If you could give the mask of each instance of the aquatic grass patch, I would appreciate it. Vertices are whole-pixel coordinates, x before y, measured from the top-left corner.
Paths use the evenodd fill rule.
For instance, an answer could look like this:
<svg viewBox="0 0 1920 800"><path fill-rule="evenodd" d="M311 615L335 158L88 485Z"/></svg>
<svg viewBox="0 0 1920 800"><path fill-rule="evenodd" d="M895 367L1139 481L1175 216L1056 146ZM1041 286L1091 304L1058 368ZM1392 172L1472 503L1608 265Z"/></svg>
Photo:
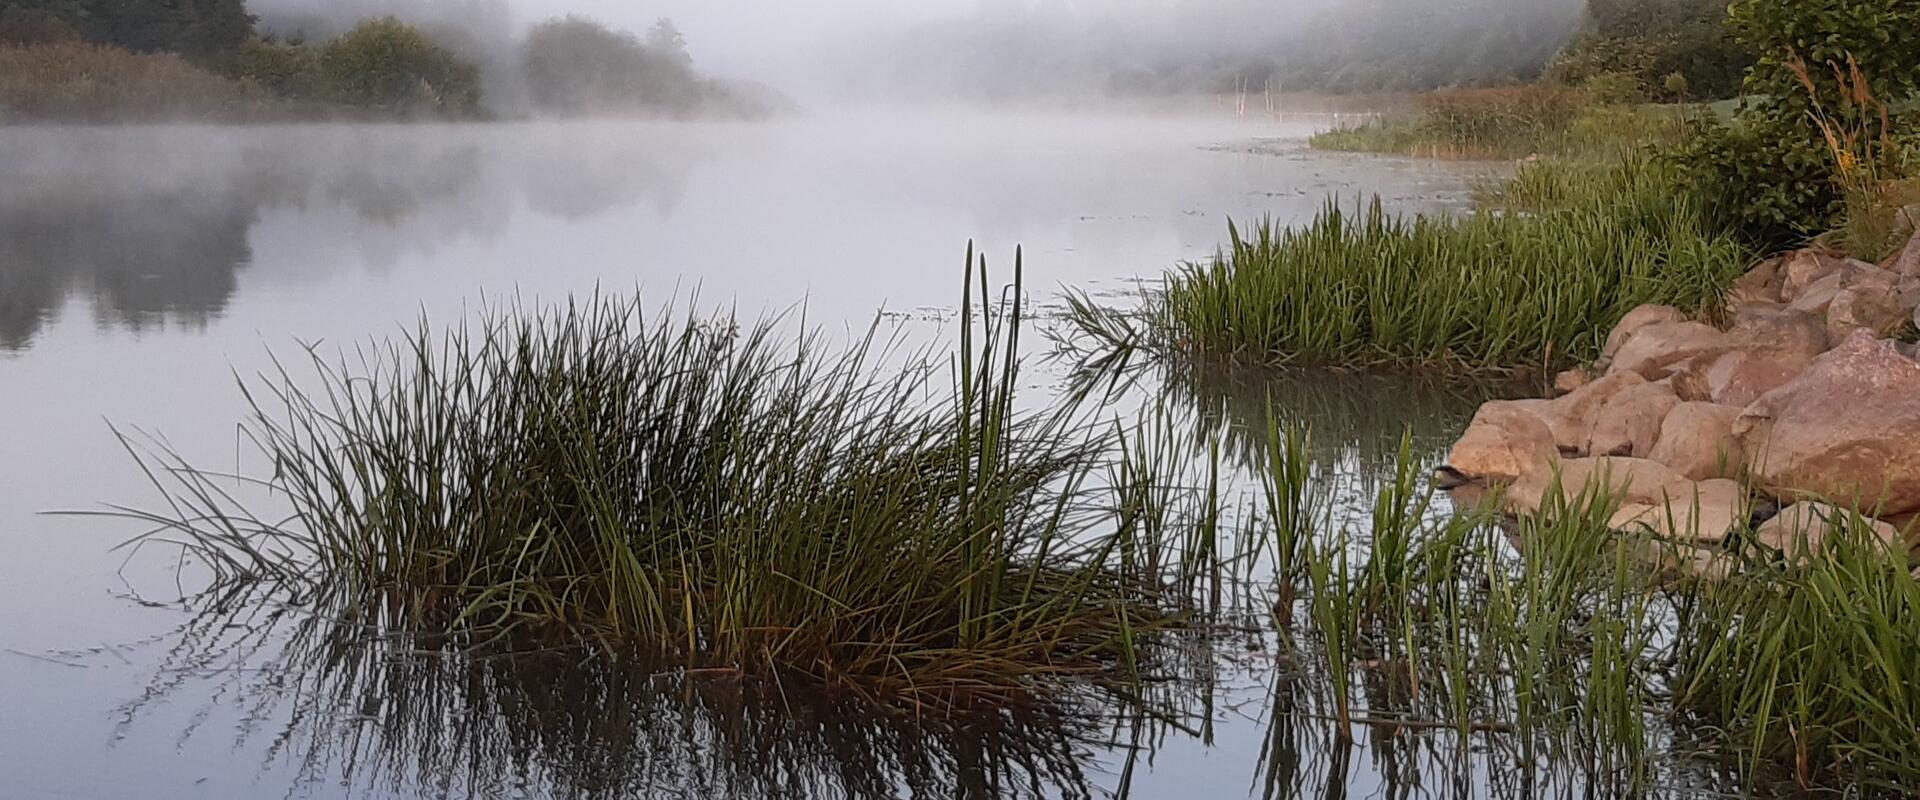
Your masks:
<svg viewBox="0 0 1920 800"><path fill-rule="evenodd" d="M1640 796L1681 764L1725 764L1749 792L1849 788L1863 796L1909 797L1920 780L1915 747L1920 711L1912 686L1920 661L1920 579L1905 547L1886 547L1858 516L1845 523L1817 554L1787 556L1739 536L1728 549L1711 550L1614 532L1608 524L1617 501L1595 487L1561 493L1538 515L1502 519L1473 506L1445 516L1423 513L1434 499L1414 485L1416 471L1402 468L1375 497L1368 526L1316 514L1307 545L1278 580L1284 644L1292 651L1294 703L1315 699L1337 732L1364 725L1372 736L1450 737L1463 752L1493 750L1521 769L1530 788L1558 785ZM1300 497L1303 433L1290 433L1269 479L1275 540L1298 536L1288 507L1335 507L1324 483ZM1297 599L1287 575L1304 576Z"/></svg>
<svg viewBox="0 0 1920 800"><path fill-rule="evenodd" d="M1016 412L1022 312L1016 300L992 301L983 264L966 282L960 353L948 360L906 353L904 369L880 363L902 354L873 334L838 352L816 332L783 338L780 323L647 313L639 299L592 297L549 309L506 308L442 333L428 325L339 363L311 354L311 365L242 383L253 406L245 434L273 472L256 483L288 506L284 517L236 497L226 476L195 468L166 448L136 453L172 503L166 513L134 513L157 527L138 544L177 543L227 580L278 583L297 596L337 595L348 612L400 631L436 632L472 645L579 642L642 650L692 671L797 679L850 692L877 705L933 713L978 703L1018 702L1063 679L1118 687L1137 678L1149 638L1183 618L1186 598L1158 573L1177 560L1148 552L1135 521L1167 513L1153 502L1124 506L1100 477L1124 432L1086 422L1074 408Z"/></svg>
<svg viewBox="0 0 1920 800"><path fill-rule="evenodd" d="M1686 106L1635 105L1599 102L1588 92L1551 87L1516 87L1512 88L1437 92L1424 98L1418 112L1377 117L1360 125L1325 131L1310 137L1311 148L1328 151L1389 154L1426 158L1470 160L1498 160L1542 156L1610 160L1647 145L1675 140L1685 133Z"/></svg>
<svg viewBox="0 0 1920 800"><path fill-rule="evenodd" d="M1246 233L1230 226L1228 245L1210 261L1180 265L1166 275L1163 289L1135 311L1103 308L1082 297L1068 305L1068 318L1086 349L1141 350L1165 358L1244 364L1358 367L1443 367L1477 371L1556 366L1597 357L1609 329L1630 309L1649 302L1695 310L1716 307L1726 287L1747 265L1752 254L1730 236L1720 233L1694 201L1665 179L1665 166L1635 158L1606 173L1556 173L1569 180L1551 198L1522 212L1486 207L1465 218L1392 215L1376 199L1353 207L1331 202L1314 220L1291 230L1264 221ZM1521 186L1542 182L1522 170Z"/></svg>
<svg viewBox="0 0 1920 800"><path fill-rule="evenodd" d="M1920 600L1920 580L1904 547L1887 547L1858 514L1846 514L1816 554L1787 558L1775 553L1756 552L1742 572L1725 583L1701 585L1678 631L1676 703L1709 747L1750 768L1778 771L1800 786L1858 784L1905 796L1920 790Z"/></svg>

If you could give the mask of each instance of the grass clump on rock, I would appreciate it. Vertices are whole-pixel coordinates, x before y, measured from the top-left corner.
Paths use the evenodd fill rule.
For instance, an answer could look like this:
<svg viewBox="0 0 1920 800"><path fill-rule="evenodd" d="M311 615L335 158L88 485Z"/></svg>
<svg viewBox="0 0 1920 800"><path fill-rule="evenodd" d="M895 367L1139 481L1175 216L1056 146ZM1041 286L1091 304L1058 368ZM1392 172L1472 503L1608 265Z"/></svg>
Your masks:
<svg viewBox="0 0 1920 800"><path fill-rule="evenodd" d="M1185 264L1167 275L1164 287L1138 315L1097 308L1083 297L1070 297L1070 313L1083 337L1107 348L1143 348L1164 355L1243 363L1339 366L1441 366L1496 370L1582 361L1597 356L1608 331L1628 310L1648 302L1695 310L1713 307L1751 257L1735 239L1717 232L1694 202L1674 189L1663 166L1637 159L1611 171L1547 164L1528 166L1512 184L1529 192L1527 209L1485 208L1465 218L1395 216L1376 200L1356 210L1332 203L1310 223L1288 230L1264 222L1248 233L1233 230L1229 246L1209 262Z"/></svg>
<svg viewBox="0 0 1920 800"><path fill-rule="evenodd" d="M897 373L875 363L896 353L872 337L839 355L811 333L790 344L772 321L737 329L730 321L648 316L636 301L595 298L552 311L498 316L437 338L427 327L341 367L319 362L319 383L302 385L287 372L248 389L254 408L246 430L274 469L264 485L293 506L284 521L250 513L222 489L222 479L161 453L173 513L146 517L230 579L283 582L303 592L328 592L392 628L443 632L468 641L595 641L703 671L799 677L889 706L929 711L1027 698L1057 677L1117 686L1137 676L1138 637L1175 622L1179 606L1134 565L1146 560L1131 533L1148 511L1105 512L1093 485L1112 441L1071 412L1016 412L1020 308L971 309L952 374L924 359Z"/></svg>

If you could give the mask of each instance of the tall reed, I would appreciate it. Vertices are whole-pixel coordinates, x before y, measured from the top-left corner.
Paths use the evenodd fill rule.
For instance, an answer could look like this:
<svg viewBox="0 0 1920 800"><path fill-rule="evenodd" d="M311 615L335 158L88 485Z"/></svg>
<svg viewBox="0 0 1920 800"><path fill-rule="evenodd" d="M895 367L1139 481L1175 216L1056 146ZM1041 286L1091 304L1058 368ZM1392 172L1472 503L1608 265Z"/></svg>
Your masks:
<svg viewBox="0 0 1920 800"><path fill-rule="evenodd" d="M311 378L292 368L242 385L254 407L245 431L273 472L258 483L290 506L285 517L252 510L217 477L165 449L137 452L172 504L168 513L140 515L158 528L144 542L175 541L230 579L278 582L302 593L339 592L359 614L400 630L447 632L468 642L581 640L642 649L694 669L798 676L888 705L930 710L1024 698L1055 677L1131 683L1147 636L1178 621L1183 603L1163 593L1158 574L1175 560L1138 557L1145 533L1121 518L1165 513L1153 497L1125 512L1121 496L1089 479L1121 435L1087 423L1072 409L1018 412L1021 265L1006 301L992 301L983 258L967 276L960 351L944 384L938 362L922 356L898 371L879 365L898 348L869 336L838 355L814 332L786 344L779 323L647 314L639 300L593 297L550 310L512 308L437 335L429 326L336 364L312 353Z"/></svg>
<svg viewBox="0 0 1920 800"><path fill-rule="evenodd" d="M1290 230L1265 221L1246 233L1230 226L1228 247L1209 262L1186 264L1166 275L1164 290L1137 312L1100 309L1084 302L1069 307L1069 318L1099 349L1120 347L1171 358L1246 363L1357 366L1448 366L1481 370L1559 364L1596 356L1612 324L1636 305L1657 302L1692 309L1709 308L1749 261L1749 253L1731 237L1718 232L1688 195L1675 189L1665 166L1636 158L1607 173L1556 173L1568 184L1521 214L1491 207L1462 219L1389 215L1377 198L1357 209L1331 203L1310 223ZM1515 185L1533 186L1552 165L1524 169Z"/></svg>

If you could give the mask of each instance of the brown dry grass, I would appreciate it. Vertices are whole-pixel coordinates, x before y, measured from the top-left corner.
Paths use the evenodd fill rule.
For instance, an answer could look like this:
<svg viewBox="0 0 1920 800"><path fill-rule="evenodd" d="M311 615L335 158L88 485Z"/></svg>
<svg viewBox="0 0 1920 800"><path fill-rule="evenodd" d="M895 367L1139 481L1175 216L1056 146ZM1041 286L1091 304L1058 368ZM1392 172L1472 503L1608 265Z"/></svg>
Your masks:
<svg viewBox="0 0 1920 800"><path fill-rule="evenodd" d="M277 105L271 94L251 82L230 79L196 67L173 54L138 54L119 48L79 42L57 42L19 46L0 46L0 121L112 122L202 118L229 120L270 113Z"/></svg>

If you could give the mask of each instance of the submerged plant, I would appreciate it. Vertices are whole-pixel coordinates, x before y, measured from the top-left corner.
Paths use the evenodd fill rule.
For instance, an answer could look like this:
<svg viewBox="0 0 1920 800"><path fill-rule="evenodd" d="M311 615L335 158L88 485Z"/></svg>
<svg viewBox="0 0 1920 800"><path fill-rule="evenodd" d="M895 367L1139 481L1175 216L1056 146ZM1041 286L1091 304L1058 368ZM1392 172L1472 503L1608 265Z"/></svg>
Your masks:
<svg viewBox="0 0 1920 800"><path fill-rule="evenodd" d="M141 515L159 527L142 542L175 541L230 580L274 581L302 594L335 593L356 614L397 630L441 632L470 643L567 640L636 647L694 670L797 675L890 706L930 710L1027 697L1052 677L1131 682L1147 635L1176 621L1180 603L1163 594L1156 574L1169 560L1139 556L1141 532L1118 521L1089 481L1116 437L1070 411L1017 412L1019 302L989 303L984 261L966 283L967 316L949 390L926 358L896 372L877 365L895 349L869 336L844 354L830 354L816 333L786 345L774 320L753 324L645 314L639 301L596 297L550 310L500 312L437 337L428 326L340 365L313 355L314 382L301 382L290 368L245 386L254 408L245 430L274 471L258 484L291 507L283 519L259 513L166 448L142 461L173 503L171 513Z"/></svg>

